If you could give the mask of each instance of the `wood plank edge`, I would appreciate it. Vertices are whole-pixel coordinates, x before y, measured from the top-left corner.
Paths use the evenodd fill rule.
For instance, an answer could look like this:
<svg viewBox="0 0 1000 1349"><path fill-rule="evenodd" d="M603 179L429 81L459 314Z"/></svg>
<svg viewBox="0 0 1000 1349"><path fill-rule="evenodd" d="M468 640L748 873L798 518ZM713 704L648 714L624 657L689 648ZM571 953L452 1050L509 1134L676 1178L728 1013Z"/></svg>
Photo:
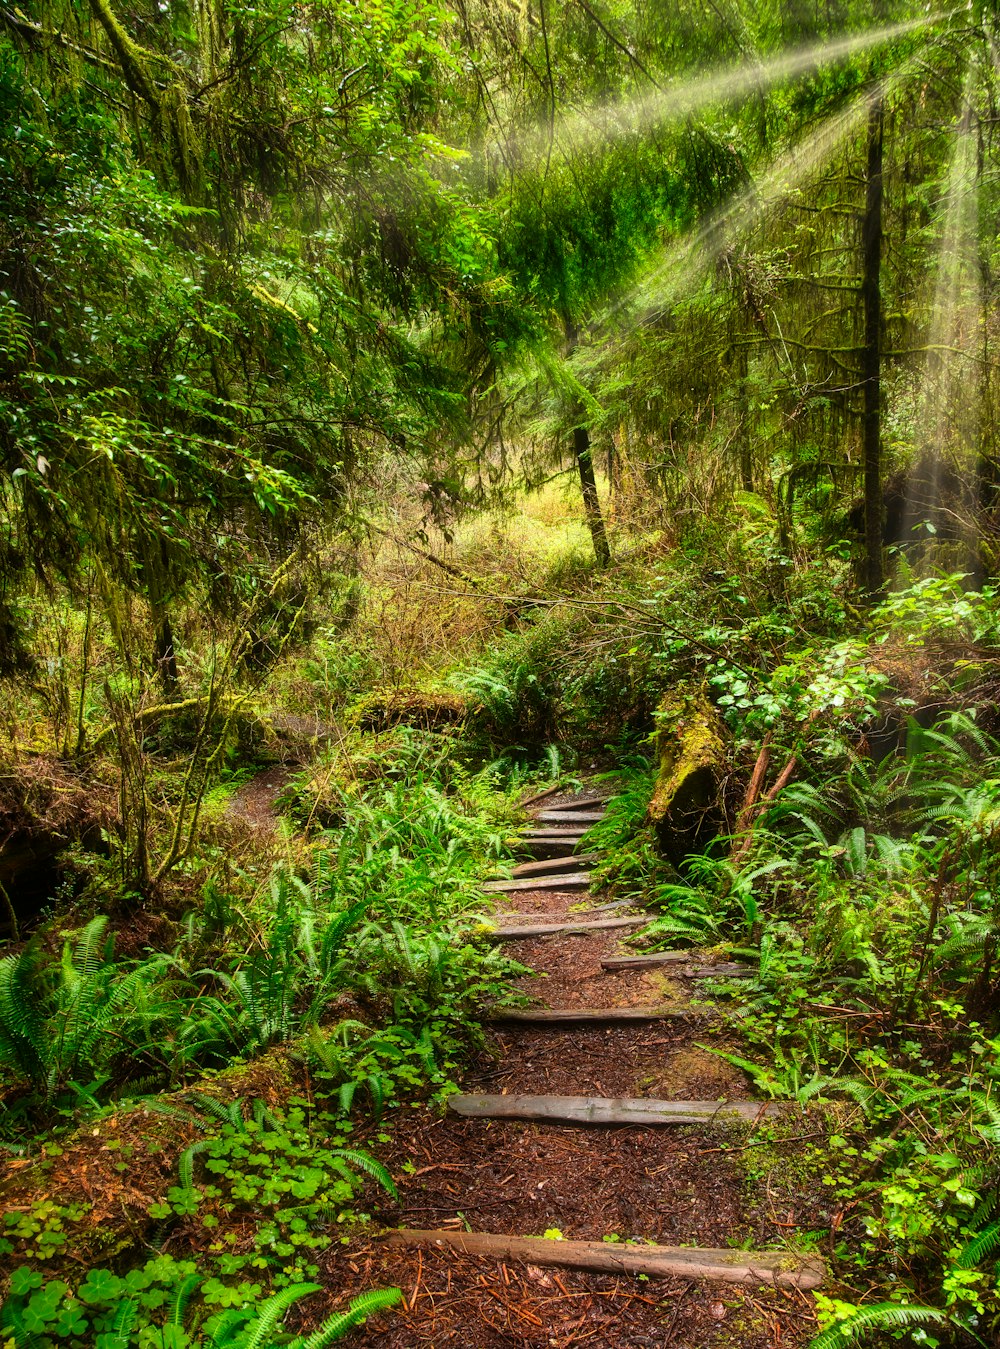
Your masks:
<svg viewBox="0 0 1000 1349"><path fill-rule="evenodd" d="M631 1246L600 1242L521 1237L496 1234L403 1228L386 1234L386 1244L405 1246L432 1246L469 1255L605 1273L681 1278L757 1286L763 1284L807 1290L819 1287L828 1275L825 1262L818 1256L798 1256L783 1252L660 1246Z"/></svg>
<svg viewBox="0 0 1000 1349"><path fill-rule="evenodd" d="M731 1101L670 1101L653 1098L614 1098L518 1094L509 1095L462 1093L448 1097L448 1109L463 1118L482 1119L521 1119L601 1126L623 1126L731 1124L738 1120L746 1123L787 1114L793 1103L784 1102L739 1100Z"/></svg>

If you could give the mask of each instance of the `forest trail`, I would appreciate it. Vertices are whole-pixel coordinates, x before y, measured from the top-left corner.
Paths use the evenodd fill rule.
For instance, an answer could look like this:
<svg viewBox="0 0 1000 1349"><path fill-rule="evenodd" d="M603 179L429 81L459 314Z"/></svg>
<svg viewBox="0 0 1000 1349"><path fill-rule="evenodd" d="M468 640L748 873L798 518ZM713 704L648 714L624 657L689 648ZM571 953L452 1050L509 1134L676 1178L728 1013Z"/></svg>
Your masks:
<svg viewBox="0 0 1000 1349"><path fill-rule="evenodd" d="M443 1119L428 1110L395 1118L389 1163L400 1180L399 1208L379 1215L393 1234L349 1253L348 1263L362 1288L398 1283L406 1299L399 1309L369 1325L364 1342L393 1349L439 1345L630 1349L666 1345L697 1349L738 1344L746 1349L804 1344L814 1325L809 1290L826 1275L822 1259L791 1252L796 1229L822 1224L797 1209L785 1187L796 1144L772 1149L783 1176L749 1174L740 1160L743 1148L769 1150L756 1127L790 1109L747 1100L746 1082L725 1061L699 1046L710 1035L724 1045L722 1016L698 995L698 981L717 968L693 951L634 965L635 954L618 943L630 930L596 925L609 916L599 894L582 898L577 883L596 859L574 855L584 831L603 811L605 803L561 798L537 806L523 846L533 859L487 888L501 903L496 934L531 971L520 983L525 994L562 1015L554 1024L498 1018L493 1057L482 1056ZM624 923L645 917L617 903L612 910ZM538 830L560 828L557 842ZM573 817L572 831L554 821Z"/></svg>

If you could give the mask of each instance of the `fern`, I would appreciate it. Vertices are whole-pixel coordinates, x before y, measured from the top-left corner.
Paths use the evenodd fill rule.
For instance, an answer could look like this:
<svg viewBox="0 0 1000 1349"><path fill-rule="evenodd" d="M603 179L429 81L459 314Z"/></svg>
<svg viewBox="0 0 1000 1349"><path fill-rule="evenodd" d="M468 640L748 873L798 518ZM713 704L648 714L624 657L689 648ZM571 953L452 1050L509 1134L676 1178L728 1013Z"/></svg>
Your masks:
<svg viewBox="0 0 1000 1349"><path fill-rule="evenodd" d="M179 1328L183 1326L186 1310L191 1297L201 1282L201 1276L197 1273L192 1273L187 1276L176 1289L171 1300L166 1325Z"/></svg>
<svg viewBox="0 0 1000 1349"><path fill-rule="evenodd" d="M296 1284L279 1292L267 1299L254 1321L248 1329L245 1339L241 1344L241 1349L265 1349L269 1338L290 1306L302 1298L322 1290L322 1284Z"/></svg>
<svg viewBox="0 0 1000 1349"><path fill-rule="evenodd" d="M875 1330L892 1330L914 1326L937 1324L942 1325L951 1324L951 1318L943 1312L931 1307L911 1306L894 1303L883 1303L859 1309L848 1318L827 1329L810 1342L808 1349L842 1349L863 1334Z"/></svg>
<svg viewBox="0 0 1000 1349"><path fill-rule="evenodd" d="M358 1169L376 1181L394 1199L398 1198L398 1192L390 1173L385 1166L367 1153L353 1149L337 1149L336 1155L351 1163Z"/></svg>
<svg viewBox="0 0 1000 1349"><path fill-rule="evenodd" d="M307 1337L300 1337L292 1341L287 1349L323 1349L355 1327L363 1323L370 1317L397 1304L403 1298L399 1287L370 1291L352 1300L347 1311L333 1314L315 1331Z"/></svg>
<svg viewBox="0 0 1000 1349"><path fill-rule="evenodd" d="M984 1259L1000 1248L1000 1220L992 1223L974 1239L966 1245L955 1261L955 1268L962 1270L972 1269Z"/></svg>

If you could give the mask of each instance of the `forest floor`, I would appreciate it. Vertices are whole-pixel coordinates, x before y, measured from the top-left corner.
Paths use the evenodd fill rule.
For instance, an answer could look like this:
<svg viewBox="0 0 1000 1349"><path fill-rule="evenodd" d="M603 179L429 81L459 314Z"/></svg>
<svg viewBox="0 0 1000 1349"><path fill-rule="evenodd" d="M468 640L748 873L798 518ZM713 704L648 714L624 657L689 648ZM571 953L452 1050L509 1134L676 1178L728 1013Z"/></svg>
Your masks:
<svg viewBox="0 0 1000 1349"><path fill-rule="evenodd" d="M806 1196L795 1165L801 1121L779 1142L743 1123L697 1127L611 1127L463 1118L408 1108L382 1121L378 1131L393 1139L380 1153L400 1183L399 1205L386 1205L376 1216L383 1226L540 1236L555 1229L566 1239L743 1248L794 1248L796 1233L829 1225ZM336 1303L374 1286L399 1285L405 1294L403 1306L368 1325L364 1342L393 1349L418 1345L537 1346L630 1349L653 1345L692 1349L731 1345L751 1349L804 1344L816 1328L811 1299L796 1288L762 1287L587 1273L469 1255L449 1249L391 1247L362 1233L358 1240L328 1252L324 1274ZM662 970L605 972L601 957L626 951L615 933L558 934L510 942L511 953L534 971L522 983L523 992L547 1006L605 1008L664 1006L684 1017L625 1026L595 1024L561 1029L520 1025L498 1029L465 1078L464 1092L555 1094L721 1101L747 1098L743 1075L701 1045L708 1039L725 1046L725 1021L691 994L692 981L666 978ZM515 906L497 915L552 922L601 905L602 895L560 890L556 878L547 889L498 898Z"/></svg>

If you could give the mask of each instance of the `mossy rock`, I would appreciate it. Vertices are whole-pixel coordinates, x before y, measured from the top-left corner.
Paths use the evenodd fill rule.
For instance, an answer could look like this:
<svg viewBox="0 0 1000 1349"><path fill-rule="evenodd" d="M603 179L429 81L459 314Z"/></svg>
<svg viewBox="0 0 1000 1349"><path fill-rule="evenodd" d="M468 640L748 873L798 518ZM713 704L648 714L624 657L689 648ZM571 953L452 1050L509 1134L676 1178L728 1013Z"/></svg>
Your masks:
<svg viewBox="0 0 1000 1349"><path fill-rule="evenodd" d="M703 850L724 827L722 785L726 770L727 756L723 724L717 712L700 689L685 688L666 695L657 711L659 774L649 808L649 820L656 828L664 855L676 864L689 854Z"/></svg>

